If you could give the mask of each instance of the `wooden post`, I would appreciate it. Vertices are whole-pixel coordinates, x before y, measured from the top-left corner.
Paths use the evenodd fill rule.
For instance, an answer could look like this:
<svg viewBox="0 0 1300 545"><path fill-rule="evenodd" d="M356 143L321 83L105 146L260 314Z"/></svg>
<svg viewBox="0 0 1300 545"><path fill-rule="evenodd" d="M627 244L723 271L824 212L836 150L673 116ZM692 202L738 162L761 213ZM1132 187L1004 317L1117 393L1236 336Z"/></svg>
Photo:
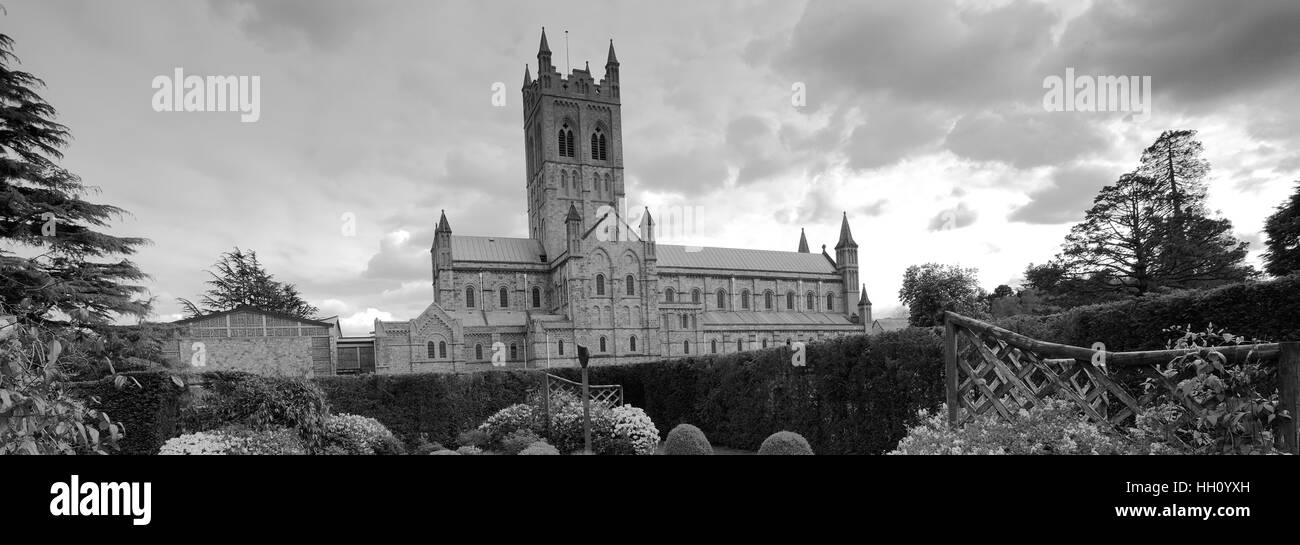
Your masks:
<svg viewBox="0 0 1300 545"><path fill-rule="evenodd" d="M545 420L544 427L547 439L553 442L552 436L550 412L551 408L551 400L550 383L551 381L549 373L543 373L543 380L544 384L543 393L544 416Z"/></svg>
<svg viewBox="0 0 1300 545"><path fill-rule="evenodd" d="M1281 408L1290 412L1291 419L1284 421L1280 428L1285 450L1292 454L1300 454L1300 425L1297 421L1300 417L1300 342L1282 342L1280 346L1280 352L1278 362L1278 385Z"/></svg>
<svg viewBox="0 0 1300 545"><path fill-rule="evenodd" d="M582 366L582 387L584 418L584 438L585 452L589 454L592 452L591 443L590 395L589 390L588 370L586 366Z"/></svg>
<svg viewBox="0 0 1300 545"><path fill-rule="evenodd" d="M945 314L944 327L944 347L946 400L949 425L954 426L958 424L958 412L959 408L958 393L957 339L956 326Z"/></svg>

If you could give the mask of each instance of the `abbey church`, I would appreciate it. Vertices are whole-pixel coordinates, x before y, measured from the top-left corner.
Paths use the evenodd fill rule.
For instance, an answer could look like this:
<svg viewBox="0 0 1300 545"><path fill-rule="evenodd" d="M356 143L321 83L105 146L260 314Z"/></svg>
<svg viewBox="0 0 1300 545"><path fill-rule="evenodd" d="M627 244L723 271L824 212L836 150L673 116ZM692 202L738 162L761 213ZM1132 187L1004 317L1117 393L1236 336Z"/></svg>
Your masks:
<svg viewBox="0 0 1300 545"><path fill-rule="evenodd" d="M844 216L834 256L811 253L801 232L797 252L657 244L652 210L645 210L634 227L623 216L625 187L621 112L620 65L611 40L603 78L597 81L589 69L574 69L566 76L556 70L543 28L537 59L537 77L526 67L522 87L529 238L458 236L445 210L439 217L431 250L433 301L420 316L408 321L375 321L373 359L375 373L399 373L465 370L490 367L494 352L510 367L576 366L577 343L588 347L593 365L642 361L701 354L729 353L868 331L872 306L858 282L858 249Z"/></svg>

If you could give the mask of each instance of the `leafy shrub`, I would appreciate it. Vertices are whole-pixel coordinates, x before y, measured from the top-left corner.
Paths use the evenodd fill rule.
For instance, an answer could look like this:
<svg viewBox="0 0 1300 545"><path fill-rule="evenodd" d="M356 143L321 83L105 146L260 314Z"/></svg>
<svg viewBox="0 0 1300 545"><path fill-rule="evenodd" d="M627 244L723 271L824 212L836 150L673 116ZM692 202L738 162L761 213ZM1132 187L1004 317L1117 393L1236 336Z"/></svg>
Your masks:
<svg viewBox="0 0 1300 545"><path fill-rule="evenodd" d="M182 410L182 427L187 431L203 431L235 425L242 425L257 430L285 427L296 429L310 454L320 448L328 406L322 391L311 382L299 378L263 377L244 372L213 371L201 374L201 378L207 381L209 393L203 397L203 403L197 403Z"/></svg>
<svg viewBox="0 0 1300 545"><path fill-rule="evenodd" d="M505 437L522 430L529 431L539 435L542 429L538 422L540 414L537 408L530 404L515 404L502 409L489 417L476 429L488 436L487 444L504 446Z"/></svg>
<svg viewBox="0 0 1300 545"><path fill-rule="evenodd" d="M698 428L692 425L683 423L676 426L669 433L665 441L663 450L665 455L713 455L712 447L703 432Z"/></svg>
<svg viewBox="0 0 1300 545"><path fill-rule="evenodd" d="M426 434L421 434L415 446L412 450L412 453L418 455L426 455L446 448L439 443L435 442L430 442Z"/></svg>
<svg viewBox="0 0 1300 545"><path fill-rule="evenodd" d="M178 428L185 388L177 384L178 378L165 371L130 374L131 382L120 387L112 381L99 380L72 386L68 391L110 417L113 422L121 426L122 435L117 443L118 453L132 455L155 455L165 441L179 434Z"/></svg>
<svg viewBox="0 0 1300 545"><path fill-rule="evenodd" d="M506 435L500 442L502 451L508 455L516 455L529 446L541 440L541 437L529 429L519 429Z"/></svg>
<svg viewBox="0 0 1300 545"><path fill-rule="evenodd" d="M555 447L544 441L538 441L523 450L518 454L523 455L559 455L560 451Z"/></svg>
<svg viewBox="0 0 1300 545"><path fill-rule="evenodd" d="M327 416L324 425L322 443L325 448L336 447L345 454L354 455L401 454L404 449L390 431L375 419L362 416L345 414Z"/></svg>
<svg viewBox="0 0 1300 545"><path fill-rule="evenodd" d="M484 451L478 447L466 445L458 448L456 452L463 455L481 455Z"/></svg>
<svg viewBox="0 0 1300 545"><path fill-rule="evenodd" d="M796 433L787 431L782 431L773 434L764 440L758 451L758 455L813 455L814 453L806 440L800 435Z"/></svg>
<svg viewBox="0 0 1300 545"><path fill-rule="evenodd" d="M461 455L460 452L444 449L440 450L430 453L433 455Z"/></svg>
<svg viewBox="0 0 1300 545"><path fill-rule="evenodd" d="M583 403L577 396L567 395L557 395L551 408L551 426L548 441L561 452L571 452L585 449L585 439L584 424L585 420ZM603 455L601 448L612 448L617 442L613 430L613 422L610 409L599 403L591 403L590 408L592 451Z"/></svg>
<svg viewBox="0 0 1300 545"><path fill-rule="evenodd" d="M243 427L230 427L224 429L183 435L166 441L161 448L159 454L166 455L297 455L304 454L305 450L297 432L286 428L266 429L259 430Z"/></svg>
<svg viewBox="0 0 1300 545"><path fill-rule="evenodd" d="M472 447L481 448L488 445L492 439L486 432L476 429L463 432L457 436L456 443L460 446L464 447L468 446Z"/></svg>

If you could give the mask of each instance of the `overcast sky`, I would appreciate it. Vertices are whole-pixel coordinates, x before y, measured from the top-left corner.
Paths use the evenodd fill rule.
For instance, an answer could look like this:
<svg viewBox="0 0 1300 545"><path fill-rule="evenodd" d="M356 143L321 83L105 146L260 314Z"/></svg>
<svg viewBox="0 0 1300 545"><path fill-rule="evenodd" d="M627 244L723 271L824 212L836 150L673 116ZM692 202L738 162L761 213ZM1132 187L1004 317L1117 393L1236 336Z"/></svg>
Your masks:
<svg viewBox="0 0 1300 545"><path fill-rule="evenodd" d="M897 294L906 266L933 261L978 268L985 288L1017 281L1028 263L1048 261L1100 188L1135 167L1141 150L1166 129L1197 129L1211 164L1208 205L1230 219L1257 264L1263 218L1288 195L1300 172L1300 1L1074 1L668 2L165 1L4 0L0 28L15 39L22 67L47 81L46 97L75 136L63 164L103 191L95 198L131 211L112 231L153 239L136 257L157 300L155 320L178 317L177 297L197 298L212 262L235 245L256 251L277 278L296 284L324 315L341 315L347 334L366 334L374 318L411 319L432 301L429 249L439 209L445 209L455 234L527 237L522 118L519 93L525 62L535 74L539 27L546 26L556 65L570 64L602 76L607 44L613 38L621 64L625 161L629 208L696 209L701 219L689 232L661 234L660 242L794 251L802 226L814 251L836 242L841 211L847 212L860 250L861 277L880 317L899 313ZM261 76L261 120L243 124L236 113L154 112L152 80L178 67L187 74ZM1117 113L1044 111L1043 81L1069 67L1080 74L1150 76L1154 85L1150 120ZM496 81L507 87L505 107L491 103ZM806 106L792 106L792 86L806 88ZM344 236L343 214L356 217L356 236Z"/></svg>

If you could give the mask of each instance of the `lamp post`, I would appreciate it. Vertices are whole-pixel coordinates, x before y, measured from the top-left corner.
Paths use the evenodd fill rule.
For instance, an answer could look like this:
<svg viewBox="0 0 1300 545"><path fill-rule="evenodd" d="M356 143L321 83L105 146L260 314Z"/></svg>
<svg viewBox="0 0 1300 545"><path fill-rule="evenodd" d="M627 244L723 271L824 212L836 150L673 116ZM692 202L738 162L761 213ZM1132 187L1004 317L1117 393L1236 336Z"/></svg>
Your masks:
<svg viewBox="0 0 1300 545"><path fill-rule="evenodd" d="M582 383L582 391L584 415L584 449L587 454L591 454L591 435L590 404L588 370L588 365L589 357L588 348L584 345L577 345L577 353L579 362L581 367Z"/></svg>

